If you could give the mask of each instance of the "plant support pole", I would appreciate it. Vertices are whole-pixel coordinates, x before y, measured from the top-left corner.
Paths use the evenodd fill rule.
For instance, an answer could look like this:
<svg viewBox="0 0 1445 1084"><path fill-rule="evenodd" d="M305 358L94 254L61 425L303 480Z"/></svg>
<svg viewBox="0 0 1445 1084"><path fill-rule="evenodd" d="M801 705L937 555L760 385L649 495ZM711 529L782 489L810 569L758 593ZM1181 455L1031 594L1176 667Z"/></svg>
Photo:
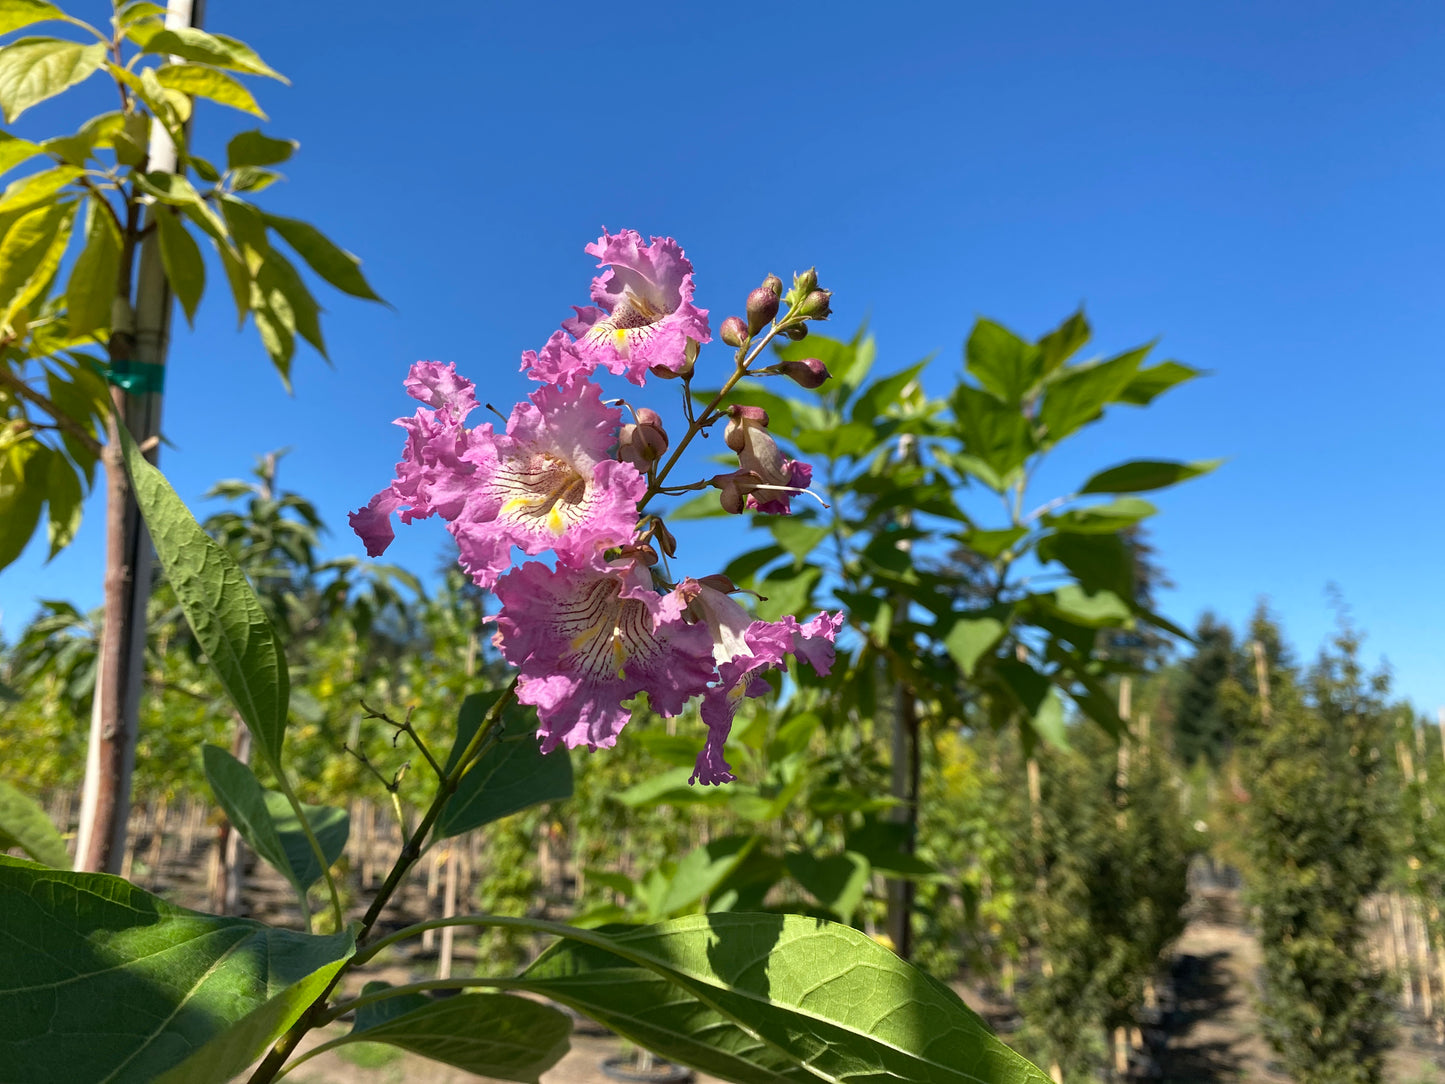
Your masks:
<svg viewBox="0 0 1445 1084"><path fill-rule="evenodd" d="M130 298L130 266L124 259L114 305L110 343L112 413L103 461L107 480L105 611L93 701L90 737L76 851L76 870L119 873L125 850L146 647L146 613L151 584L152 549L121 456L118 426L125 425L152 463L157 462L162 398L161 379L168 348L172 299L161 259L157 234L153 229L141 244L133 307ZM150 171L175 172L178 153L162 125L153 124L147 164ZM166 27L200 26L204 0L168 0ZM171 212L152 204L150 215ZM134 237L128 237L124 252L133 252Z"/></svg>

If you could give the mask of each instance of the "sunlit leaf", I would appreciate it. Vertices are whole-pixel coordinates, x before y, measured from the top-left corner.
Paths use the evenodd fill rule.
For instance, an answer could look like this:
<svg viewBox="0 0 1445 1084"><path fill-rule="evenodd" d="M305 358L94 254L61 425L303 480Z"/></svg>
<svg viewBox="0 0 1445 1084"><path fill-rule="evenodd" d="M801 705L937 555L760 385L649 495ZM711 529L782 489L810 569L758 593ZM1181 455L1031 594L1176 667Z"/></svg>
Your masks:
<svg viewBox="0 0 1445 1084"><path fill-rule="evenodd" d="M29 108L62 92L92 75L105 62L105 46L100 43L84 45L62 39L42 38L27 38L0 48L0 106L6 123L12 123Z"/></svg>

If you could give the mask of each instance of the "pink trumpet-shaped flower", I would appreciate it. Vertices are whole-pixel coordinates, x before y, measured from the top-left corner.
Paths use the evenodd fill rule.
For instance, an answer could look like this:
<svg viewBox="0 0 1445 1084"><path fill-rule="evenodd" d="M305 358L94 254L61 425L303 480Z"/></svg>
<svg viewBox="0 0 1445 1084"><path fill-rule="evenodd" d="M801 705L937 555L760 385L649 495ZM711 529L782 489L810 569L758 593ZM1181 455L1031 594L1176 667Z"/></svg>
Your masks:
<svg viewBox="0 0 1445 1084"><path fill-rule="evenodd" d="M611 747L630 715L621 702L645 691L653 708L664 715L675 715L716 676L707 631L684 621L677 592L660 596L652 587L647 568L632 559L593 570L528 562L497 581L496 592L503 606L497 618L499 646L506 660L519 667L518 700L537 706L544 753L562 743L568 746Z"/></svg>
<svg viewBox="0 0 1445 1084"><path fill-rule="evenodd" d="M685 367L688 338L702 344L711 340L706 311L693 306L693 267L674 239L654 237L645 245L639 233L628 229L614 235L604 231L602 237L584 250L599 258L599 266L611 265L609 270L593 279L591 292L594 306L576 308L577 315L562 326L577 339L576 352L594 367L599 364L641 386L649 368L658 365L676 373Z"/></svg>

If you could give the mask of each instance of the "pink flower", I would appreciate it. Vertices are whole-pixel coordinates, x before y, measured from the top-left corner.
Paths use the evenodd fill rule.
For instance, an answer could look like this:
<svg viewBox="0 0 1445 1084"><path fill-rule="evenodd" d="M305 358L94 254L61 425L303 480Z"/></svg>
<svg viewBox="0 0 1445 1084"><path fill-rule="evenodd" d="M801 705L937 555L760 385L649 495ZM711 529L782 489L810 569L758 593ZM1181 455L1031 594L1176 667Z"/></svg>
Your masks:
<svg viewBox="0 0 1445 1084"><path fill-rule="evenodd" d="M400 507L403 523L437 514L449 520L457 516L466 500L474 466L465 460L474 445L475 435L461 424L477 404L471 382L457 375L454 364L424 361L413 364L405 383L408 393L434 409L418 409L413 417L395 420L408 432L402 460L396 464L396 478L361 510L350 514L349 521L372 557L380 556L395 537L389 516Z"/></svg>
<svg viewBox="0 0 1445 1084"><path fill-rule="evenodd" d="M711 341L706 311L693 306L692 265L674 239L653 237L648 245L635 230L625 230L614 236L605 230L601 238L584 250L600 259L598 266L612 266L592 282L593 307L576 307L577 316L563 323L563 328L577 339L576 352L594 367L599 364L641 386L650 367L659 365L676 373L686 365L687 339L703 344Z"/></svg>
<svg viewBox="0 0 1445 1084"><path fill-rule="evenodd" d="M637 504L646 489L646 481L634 467L611 458L621 420L621 411L602 405L600 386L584 379L561 389L545 385L513 409L505 434L494 434L484 425L485 436L474 444L470 457L476 466L466 503L449 526L458 543L462 565L481 586L491 586L510 565L510 549L514 544L530 555L553 549L564 563L583 565L597 560L604 549L628 542L636 529Z"/></svg>
<svg viewBox="0 0 1445 1084"><path fill-rule="evenodd" d="M791 498L807 488L811 481L812 469L809 464L794 460L783 460L784 476L781 480L781 485L788 488L756 489L749 493L746 500L746 508L757 512L782 515L791 514Z"/></svg>
<svg viewBox="0 0 1445 1084"><path fill-rule="evenodd" d="M649 571L637 561L624 561L599 569L548 567L531 561L498 580L495 590L503 606L498 617L498 643L506 660L519 667L518 700L537 706L544 753L563 743L568 746L611 747L630 715L621 702L645 691L653 708L664 715L677 715L693 695L701 692L716 675L707 631L684 621L677 592L661 596L652 588Z"/></svg>
<svg viewBox="0 0 1445 1084"><path fill-rule="evenodd" d="M603 406L598 385L582 380L562 389L543 387L514 408L505 433L495 434L490 423L468 430L463 421L476 405L473 383L457 376L454 366L422 361L413 366L406 383L408 391L434 409L419 409L414 417L397 420L409 434L394 480L349 520L372 557L382 554L394 537L389 515L398 509L403 522L440 514L458 543L462 565L479 585L489 588L509 566L512 545L531 555L554 549L563 561L579 564L597 560L603 549L628 542L635 530L637 504L647 484L635 468L609 457L621 420L620 410Z"/></svg>
<svg viewBox="0 0 1445 1084"><path fill-rule="evenodd" d="M803 658L820 676L829 674L834 658L834 640L844 621L843 615L822 612L802 626L790 615L775 623L755 620L724 592L695 580L685 580L676 592L684 599L688 616L710 632L719 680L705 692L701 712L709 733L690 781L710 785L730 782L735 778L723 754L736 712L743 698L764 696L770 687L763 676L767 670L781 667L789 654Z"/></svg>
<svg viewBox="0 0 1445 1084"><path fill-rule="evenodd" d="M550 384L568 385L580 377L586 377L594 371L597 365L595 357L584 357L564 331L554 331L541 351L527 351L523 353L520 369L531 379ZM625 363L621 363L613 371L619 374L625 367Z"/></svg>

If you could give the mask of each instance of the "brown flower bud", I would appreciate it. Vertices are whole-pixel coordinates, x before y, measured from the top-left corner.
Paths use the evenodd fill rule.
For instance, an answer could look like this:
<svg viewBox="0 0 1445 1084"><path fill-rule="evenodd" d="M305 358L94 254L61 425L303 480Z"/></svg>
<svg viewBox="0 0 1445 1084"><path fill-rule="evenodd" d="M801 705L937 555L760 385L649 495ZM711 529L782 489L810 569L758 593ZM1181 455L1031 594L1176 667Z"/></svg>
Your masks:
<svg viewBox="0 0 1445 1084"><path fill-rule="evenodd" d="M657 378L667 380L678 378L686 374L681 372L675 371L661 364L649 366L649 372Z"/></svg>
<svg viewBox="0 0 1445 1084"><path fill-rule="evenodd" d="M758 407L739 404L731 404L727 412L730 419L725 429L724 436L725 442L730 449L736 452L742 451L746 444L745 430L754 427L765 429L769 423L769 417L766 411Z"/></svg>
<svg viewBox="0 0 1445 1084"><path fill-rule="evenodd" d="M714 480L720 491L720 505L727 514L740 514L744 509L746 504L747 492L741 484L742 480L735 475L727 475Z"/></svg>
<svg viewBox="0 0 1445 1084"><path fill-rule="evenodd" d="M723 573L717 573L698 578L698 582L702 585L725 594L729 594L738 590L737 585Z"/></svg>
<svg viewBox="0 0 1445 1084"><path fill-rule="evenodd" d="M792 341L799 341L807 337L808 333L808 329L805 324L799 323L797 324L791 324L783 328L783 334Z"/></svg>
<svg viewBox="0 0 1445 1084"><path fill-rule="evenodd" d="M650 409L640 408L636 413L638 421L621 426L618 435L618 459L631 464L644 473L665 454L668 448L668 438L662 426L660 416Z"/></svg>
<svg viewBox="0 0 1445 1084"><path fill-rule="evenodd" d="M720 338L725 344L737 348L744 347L750 338L748 327L739 316L729 316L722 323L720 331Z"/></svg>
<svg viewBox="0 0 1445 1084"><path fill-rule="evenodd" d="M755 334L772 321L777 314L780 303L779 294L765 286L760 286L749 294L746 305L748 330L750 334Z"/></svg>
<svg viewBox="0 0 1445 1084"><path fill-rule="evenodd" d="M805 359L796 361L785 361L777 364L776 369L783 375L787 376L803 388L816 389L829 379L831 375L825 365L818 359Z"/></svg>
<svg viewBox="0 0 1445 1084"><path fill-rule="evenodd" d="M675 537L665 525L661 519L653 519L653 538L666 556L672 558L676 556L677 545Z"/></svg>
<svg viewBox="0 0 1445 1084"><path fill-rule="evenodd" d="M770 290L774 293L781 296L783 292L783 284L780 278L770 273L764 280L762 284L762 288Z"/></svg>
<svg viewBox="0 0 1445 1084"><path fill-rule="evenodd" d="M827 319L831 312L830 305L831 291L820 289L814 289L805 297L798 311L806 319Z"/></svg>

